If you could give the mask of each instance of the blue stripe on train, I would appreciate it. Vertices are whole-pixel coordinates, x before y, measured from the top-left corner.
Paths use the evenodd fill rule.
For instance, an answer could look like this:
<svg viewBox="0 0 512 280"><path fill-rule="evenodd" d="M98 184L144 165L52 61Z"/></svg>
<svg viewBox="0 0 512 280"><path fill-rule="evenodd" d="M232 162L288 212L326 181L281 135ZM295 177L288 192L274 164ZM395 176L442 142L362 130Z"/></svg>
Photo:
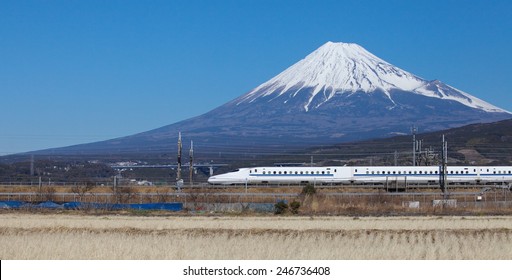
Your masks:
<svg viewBox="0 0 512 280"><path fill-rule="evenodd" d="M332 177L335 175L333 174L250 174L249 176L263 177L265 176L280 177L278 176L285 177L294 177L298 176L309 177Z"/></svg>
<svg viewBox="0 0 512 280"><path fill-rule="evenodd" d="M427 176L438 177L441 175L439 174L354 174L354 176L363 177L361 176L374 177L395 177L402 176L400 177L411 176ZM511 177L512 179L512 174L480 174L479 176L481 177L492 176ZM451 174L446 174L448 177L453 176L478 176L477 174L453 174L449 173Z"/></svg>

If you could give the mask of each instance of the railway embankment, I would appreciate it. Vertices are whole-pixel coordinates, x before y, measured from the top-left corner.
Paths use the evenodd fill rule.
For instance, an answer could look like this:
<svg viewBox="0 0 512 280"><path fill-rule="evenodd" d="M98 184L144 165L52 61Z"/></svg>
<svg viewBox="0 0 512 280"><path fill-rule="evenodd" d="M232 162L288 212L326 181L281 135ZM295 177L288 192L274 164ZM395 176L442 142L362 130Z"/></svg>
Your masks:
<svg viewBox="0 0 512 280"><path fill-rule="evenodd" d="M173 209L173 214L198 215L246 214L319 215L379 216L414 215L503 215L512 214L512 193L507 185L451 185L444 194L436 186L420 185L396 186L372 185L325 185L313 186L315 193L303 193L304 186L295 185L216 186L199 185L185 186L179 191L173 186L99 186L87 189L80 189L75 185L45 186L15 185L0 185L0 208L4 211L69 211L104 212L117 211L121 213L136 214L142 211L146 215L150 211L155 211ZM164 206L169 204L182 205L178 208Z"/></svg>

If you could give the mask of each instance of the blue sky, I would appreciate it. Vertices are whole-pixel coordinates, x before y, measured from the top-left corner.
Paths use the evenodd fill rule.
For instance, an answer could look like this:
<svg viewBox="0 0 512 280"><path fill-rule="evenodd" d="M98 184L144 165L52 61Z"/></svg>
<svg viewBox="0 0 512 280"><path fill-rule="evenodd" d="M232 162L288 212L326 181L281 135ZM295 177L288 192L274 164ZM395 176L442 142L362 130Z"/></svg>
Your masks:
<svg viewBox="0 0 512 280"><path fill-rule="evenodd" d="M1 0L0 7L0 155L104 140L149 130L202 114L243 94L274 76L328 41L357 43L388 62L428 80L437 79L512 112L512 97L510 88L512 60L512 1L267 1L126 1L45 1Z"/></svg>

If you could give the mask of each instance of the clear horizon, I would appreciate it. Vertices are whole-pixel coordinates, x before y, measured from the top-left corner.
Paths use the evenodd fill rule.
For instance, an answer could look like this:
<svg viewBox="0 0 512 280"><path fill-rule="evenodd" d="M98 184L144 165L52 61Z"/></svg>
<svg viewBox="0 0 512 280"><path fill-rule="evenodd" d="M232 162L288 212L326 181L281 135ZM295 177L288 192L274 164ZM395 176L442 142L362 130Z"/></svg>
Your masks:
<svg viewBox="0 0 512 280"><path fill-rule="evenodd" d="M247 92L283 71L328 41L358 44L377 56L398 67L428 80L436 79L508 111L512 111L512 97L508 92L509 70L512 65L512 1L279 1L50 1L7 1L0 2L0 89L3 107L0 111L0 156L10 154L93 142L125 136L157 128L203 114Z"/></svg>

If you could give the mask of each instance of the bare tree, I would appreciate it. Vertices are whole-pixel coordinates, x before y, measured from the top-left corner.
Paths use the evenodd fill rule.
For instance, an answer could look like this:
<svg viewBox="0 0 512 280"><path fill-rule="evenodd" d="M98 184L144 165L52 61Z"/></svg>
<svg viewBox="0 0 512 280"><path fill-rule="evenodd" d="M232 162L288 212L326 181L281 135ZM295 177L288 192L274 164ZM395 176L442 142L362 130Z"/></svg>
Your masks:
<svg viewBox="0 0 512 280"><path fill-rule="evenodd" d="M133 197L135 197L136 194L131 186L117 186L111 188L112 190L112 194L114 199L113 203L126 203L130 202Z"/></svg>
<svg viewBox="0 0 512 280"><path fill-rule="evenodd" d="M78 200L81 202L87 193L89 193L95 186L96 185L92 182L89 181L82 184L78 184L73 186L71 189L71 190L74 194L78 196Z"/></svg>

